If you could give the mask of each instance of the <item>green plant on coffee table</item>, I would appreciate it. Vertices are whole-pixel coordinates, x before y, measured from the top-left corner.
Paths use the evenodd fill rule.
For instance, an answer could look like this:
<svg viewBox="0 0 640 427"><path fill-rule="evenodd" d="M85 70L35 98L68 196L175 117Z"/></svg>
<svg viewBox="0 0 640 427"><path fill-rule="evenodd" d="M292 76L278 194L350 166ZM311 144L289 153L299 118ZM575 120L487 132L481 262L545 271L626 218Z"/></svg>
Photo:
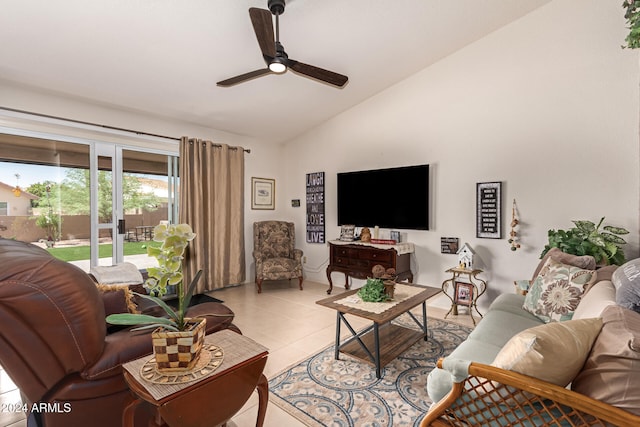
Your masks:
<svg viewBox="0 0 640 427"><path fill-rule="evenodd" d="M147 250L148 255L155 257L158 261L158 267L151 267L147 269L149 276L144 286L149 291L149 295L135 294L140 297L152 300L166 311L168 318L140 314L128 313L114 314L107 316L106 322L116 325L143 325L135 330L161 327L174 331L182 331L188 328L185 318L186 312L197 283L203 271L198 272L187 289L184 288L183 281L182 265L185 250L189 243L196 236L188 224L167 225L161 224L154 228L153 240L162 243L160 247L148 245ZM168 285L175 285L179 302L176 311L161 299L166 294Z"/></svg>
<svg viewBox="0 0 640 427"><path fill-rule="evenodd" d="M389 299L385 291L385 287L382 279L374 278L376 279L369 278L366 283L357 293L363 301L368 302L383 302Z"/></svg>
<svg viewBox="0 0 640 427"><path fill-rule="evenodd" d="M594 257L597 264L602 265L610 264L621 265L625 262L625 255L621 246L627 243L620 235L624 235L630 232L624 228L605 225L600 229L605 219L603 216L597 225L590 221L586 220L572 221L576 226L567 230L548 230L548 243L541 254L540 259L552 248L556 247L566 253L580 256L585 255L590 255Z"/></svg>

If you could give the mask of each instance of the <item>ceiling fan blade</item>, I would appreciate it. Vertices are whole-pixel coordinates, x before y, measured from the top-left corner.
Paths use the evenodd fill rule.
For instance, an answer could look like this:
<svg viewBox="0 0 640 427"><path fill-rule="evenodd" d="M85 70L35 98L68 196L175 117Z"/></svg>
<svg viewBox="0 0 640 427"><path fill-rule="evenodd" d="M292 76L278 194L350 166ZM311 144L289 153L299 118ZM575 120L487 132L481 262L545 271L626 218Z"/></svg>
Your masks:
<svg viewBox="0 0 640 427"><path fill-rule="evenodd" d="M274 57L276 56L274 32L271 12L268 10L257 8L250 8L249 11L250 16L257 39L263 56Z"/></svg>
<svg viewBox="0 0 640 427"><path fill-rule="evenodd" d="M222 81L217 82L217 86L226 87L232 86L236 84L244 82L267 74L271 74L271 72L268 68L264 68L233 77Z"/></svg>
<svg viewBox="0 0 640 427"><path fill-rule="evenodd" d="M339 87L343 87L348 81L348 77L334 72L310 65L289 59L287 61L287 66L293 71L304 75L327 83Z"/></svg>

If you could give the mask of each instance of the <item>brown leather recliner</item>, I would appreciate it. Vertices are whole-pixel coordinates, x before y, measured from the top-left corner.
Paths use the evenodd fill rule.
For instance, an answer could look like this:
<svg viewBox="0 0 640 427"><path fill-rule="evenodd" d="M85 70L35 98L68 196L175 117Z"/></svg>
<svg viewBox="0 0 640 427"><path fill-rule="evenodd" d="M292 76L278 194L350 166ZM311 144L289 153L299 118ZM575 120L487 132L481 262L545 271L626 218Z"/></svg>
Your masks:
<svg viewBox="0 0 640 427"><path fill-rule="evenodd" d="M35 421L43 427L94 426L112 427L121 425L122 412L130 393L123 378L121 364L152 353L150 332L122 330L107 334L102 297L95 284L87 274L73 265L54 258L46 251L32 244L0 238L0 364L18 387L29 408L42 403L43 412L29 414L29 426ZM204 303L191 308L189 315L229 314L225 317L207 316L207 333L227 328L240 332L232 323L234 313L221 303ZM144 417L150 414L142 412L135 418L146 425Z"/></svg>

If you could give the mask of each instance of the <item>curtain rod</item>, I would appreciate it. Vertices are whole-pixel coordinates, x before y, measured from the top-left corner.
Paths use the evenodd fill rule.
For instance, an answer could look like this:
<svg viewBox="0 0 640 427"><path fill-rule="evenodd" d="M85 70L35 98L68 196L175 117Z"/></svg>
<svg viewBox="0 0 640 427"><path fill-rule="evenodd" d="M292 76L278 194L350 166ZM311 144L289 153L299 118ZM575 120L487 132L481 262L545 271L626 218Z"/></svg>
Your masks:
<svg viewBox="0 0 640 427"><path fill-rule="evenodd" d="M94 126L106 129L126 132L134 134L168 139L177 141L181 141L181 138L177 137L173 137L157 134L123 128L89 122L74 119L70 119L62 117L39 113L36 113L28 111L5 107L0 107L0 109L12 112L31 115L51 119L67 121L73 123ZM251 149L243 149L245 153L250 153Z"/></svg>

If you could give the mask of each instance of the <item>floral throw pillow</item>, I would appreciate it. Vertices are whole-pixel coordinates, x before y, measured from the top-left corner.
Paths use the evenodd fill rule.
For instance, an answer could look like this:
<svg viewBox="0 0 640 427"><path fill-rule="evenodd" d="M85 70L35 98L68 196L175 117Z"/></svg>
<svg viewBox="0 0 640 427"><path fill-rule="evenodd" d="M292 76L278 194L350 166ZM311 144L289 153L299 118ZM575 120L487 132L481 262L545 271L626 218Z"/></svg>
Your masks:
<svg viewBox="0 0 640 427"><path fill-rule="evenodd" d="M587 270L560 263L549 257L534 281L524 301L523 309L533 314L545 322L570 320L581 299L585 289L595 282L597 276L594 270Z"/></svg>

